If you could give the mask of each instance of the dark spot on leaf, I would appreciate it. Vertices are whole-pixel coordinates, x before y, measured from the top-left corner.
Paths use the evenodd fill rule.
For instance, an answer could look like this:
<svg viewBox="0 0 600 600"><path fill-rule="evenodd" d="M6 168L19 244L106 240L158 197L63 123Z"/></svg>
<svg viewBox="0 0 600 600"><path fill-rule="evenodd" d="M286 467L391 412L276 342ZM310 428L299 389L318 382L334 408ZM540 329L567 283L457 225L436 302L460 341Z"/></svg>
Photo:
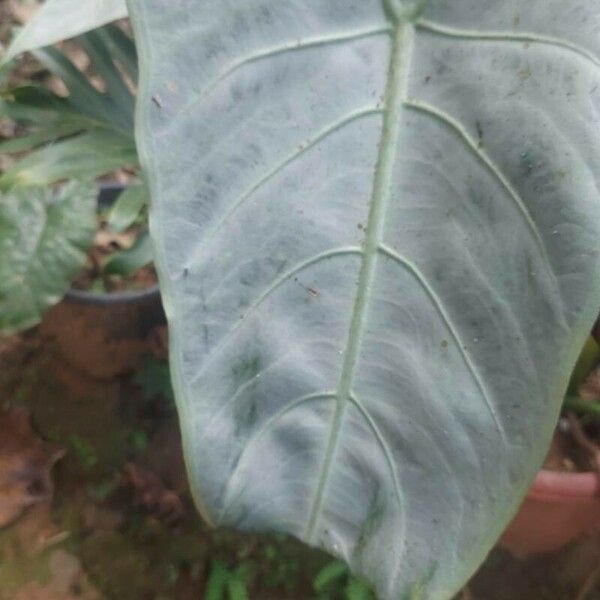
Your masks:
<svg viewBox="0 0 600 600"><path fill-rule="evenodd" d="M520 79L524 81L530 78L532 74L531 70L528 68L522 68L524 69L520 69L517 73Z"/></svg>
<svg viewBox="0 0 600 600"><path fill-rule="evenodd" d="M257 420L257 413L258 413L256 400L254 398L248 399L244 398L237 403L235 411L235 434L237 438L244 432L246 432L252 429Z"/></svg>
<svg viewBox="0 0 600 600"><path fill-rule="evenodd" d="M236 383L238 384L242 384L248 381L254 377L260 372L262 365L262 361L260 355L255 355L253 356L242 360L232 367L232 373Z"/></svg>
<svg viewBox="0 0 600 600"><path fill-rule="evenodd" d="M483 145L483 129L481 124L479 120L476 120L476 127L478 138L478 147L482 147Z"/></svg>

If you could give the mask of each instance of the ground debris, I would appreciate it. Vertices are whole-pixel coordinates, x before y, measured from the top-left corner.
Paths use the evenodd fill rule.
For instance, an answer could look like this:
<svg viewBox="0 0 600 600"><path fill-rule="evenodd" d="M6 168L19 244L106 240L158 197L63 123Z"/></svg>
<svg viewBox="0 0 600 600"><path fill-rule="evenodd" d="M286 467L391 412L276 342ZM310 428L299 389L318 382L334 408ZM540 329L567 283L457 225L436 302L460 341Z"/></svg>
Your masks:
<svg viewBox="0 0 600 600"><path fill-rule="evenodd" d="M24 509L34 504L49 501L52 497L54 488L51 475L53 465L64 456L64 449L52 444L46 443L36 436L32 428L30 415L24 408L10 407L0 412L0 527L4 527L20 516Z"/></svg>
<svg viewBox="0 0 600 600"><path fill-rule="evenodd" d="M133 487L137 503L145 508L156 518L169 524L175 524L182 520L185 515L185 510L179 496L173 491L166 488L158 476L152 472L134 463L130 462L123 467L123 480Z"/></svg>
<svg viewBox="0 0 600 600"><path fill-rule="evenodd" d="M100 600L101 596L89 583L83 571L79 560L74 556L61 549L54 551L49 560L49 566L51 578L47 584L41 584L37 582L30 582L17 591L14 600Z"/></svg>

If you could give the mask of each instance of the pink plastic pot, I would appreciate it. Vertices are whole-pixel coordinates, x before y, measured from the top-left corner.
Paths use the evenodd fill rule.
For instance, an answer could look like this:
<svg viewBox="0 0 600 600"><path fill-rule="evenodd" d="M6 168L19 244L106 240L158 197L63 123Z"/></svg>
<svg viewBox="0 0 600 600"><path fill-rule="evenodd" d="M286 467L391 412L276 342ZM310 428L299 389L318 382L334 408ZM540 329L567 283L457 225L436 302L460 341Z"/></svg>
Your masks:
<svg viewBox="0 0 600 600"><path fill-rule="evenodd" d="M543 470L538 474L519 511L504 533L499 544L514 554L523 556L530 554L556 551L571 541L600 526L600 475L594 472L582 473L571 473Z"/></svg>

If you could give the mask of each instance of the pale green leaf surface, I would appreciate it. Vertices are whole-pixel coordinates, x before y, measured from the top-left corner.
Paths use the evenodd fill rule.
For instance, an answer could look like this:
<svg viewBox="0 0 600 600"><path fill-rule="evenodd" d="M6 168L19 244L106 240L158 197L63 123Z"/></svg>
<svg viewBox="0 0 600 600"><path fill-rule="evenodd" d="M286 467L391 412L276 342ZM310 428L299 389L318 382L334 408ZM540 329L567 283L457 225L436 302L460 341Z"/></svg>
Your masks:
<svg viewBox="0 0 600 600"><path fill-rule="evenodd" d="M55 199L48 188L30 187L18 187L0 196L0 332L9 333L30 327L39 322L44 311L61 299L69 288L71 280L84 263L96 226L96 189L93 183L73 182L64 187Z"/></svg>
<svg viewBox="0 0 600 600"><path fill-rule="evenodd" d="M198 506L209 522L247 529L281 529L337 555L375 584L382 600L450 598L481 562L508 521L543 460L572 366L599 309L600 169L600 17L595 0L437 0L409 4L397 0L205 1L129 0L141 61L138 142L153 197L151 222L165 306L170 322L172 367L190 476Z"/></svg>
<svg viewBox="0 0 600 600"><path fill-rule="evenodd" d="M38 49L78 35L110 22L127 16L127 8L124 0L46 0L40 9L19 32L1 59L2 64L24 52Z"/></svg>

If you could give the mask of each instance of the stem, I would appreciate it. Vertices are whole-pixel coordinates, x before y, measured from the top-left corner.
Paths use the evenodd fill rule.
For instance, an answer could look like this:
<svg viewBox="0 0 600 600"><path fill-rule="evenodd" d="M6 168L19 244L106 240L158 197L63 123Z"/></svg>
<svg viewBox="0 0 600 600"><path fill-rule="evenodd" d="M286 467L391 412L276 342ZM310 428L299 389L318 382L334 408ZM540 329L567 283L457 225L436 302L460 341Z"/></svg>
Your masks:
<svg viewBox="0 0 600 600"><path fill-rule="evenodd" d="M566 397L563 404L563 408L567 410L571 410L578 413L583 413L595 416L600 418L600 402L583 400L577 397Z"/></svg>

